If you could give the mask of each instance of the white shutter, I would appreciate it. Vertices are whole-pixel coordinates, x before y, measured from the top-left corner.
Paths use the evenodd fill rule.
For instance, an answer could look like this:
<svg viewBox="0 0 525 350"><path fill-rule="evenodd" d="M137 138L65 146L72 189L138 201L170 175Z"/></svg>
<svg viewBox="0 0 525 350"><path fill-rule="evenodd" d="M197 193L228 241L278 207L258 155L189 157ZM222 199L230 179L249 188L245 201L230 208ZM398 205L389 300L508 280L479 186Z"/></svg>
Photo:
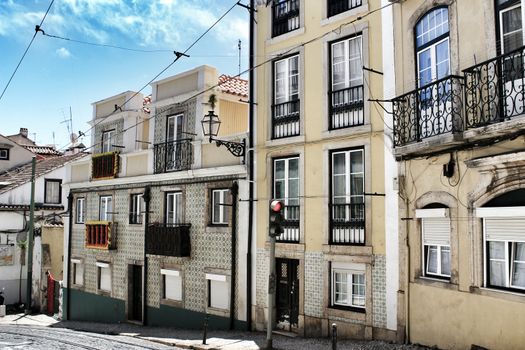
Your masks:
<svg viewBox="0 0 525 350"><path fill-rule="evenodd" d="M500 241L504 241L525 242L525 217L520 218L485 218L484 220L486 240Z"/></svg>
<svg viewBox="0 0 525 350"><path fill-rule="evenodd" d="M422 228L423 244L428 245L443 245L450 246L450 218L422 218Z"/></svg>

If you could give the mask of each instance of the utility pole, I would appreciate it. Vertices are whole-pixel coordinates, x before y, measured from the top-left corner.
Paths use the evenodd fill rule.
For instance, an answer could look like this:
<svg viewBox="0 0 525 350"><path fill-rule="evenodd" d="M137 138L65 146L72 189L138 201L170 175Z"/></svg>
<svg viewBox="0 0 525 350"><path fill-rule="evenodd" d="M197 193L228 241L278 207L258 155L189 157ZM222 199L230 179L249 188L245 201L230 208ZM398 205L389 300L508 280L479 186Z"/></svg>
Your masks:
<svg viewBox="0 0 525 350"><path fill-rule="evenodd" d="M34 226L35 190L35 179L36 157L33 155L32 162L31 185L30 214L29 230L27 247L28 255L27 281L26 290L26 303L25 314L31 314L32 283L33 257L33 244Z"/></svg>

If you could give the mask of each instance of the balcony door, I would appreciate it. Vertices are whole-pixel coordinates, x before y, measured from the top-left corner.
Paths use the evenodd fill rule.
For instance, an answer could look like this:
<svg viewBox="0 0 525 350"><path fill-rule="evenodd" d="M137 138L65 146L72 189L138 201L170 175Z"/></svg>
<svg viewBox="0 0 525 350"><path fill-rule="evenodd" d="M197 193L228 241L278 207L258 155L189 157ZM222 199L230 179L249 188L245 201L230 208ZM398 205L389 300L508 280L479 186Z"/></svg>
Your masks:
<svg viewBox="0 0 525 350"><path fill-rule="evenodd" d="M182 223L182 192L171 192L166 194L166 207L165 220L166 224L178 224Z"/></svg>
<svg viewBox="0 0 525 350"><path fill-rule="evenodd" d="M299 86L299 56L296 55L274 62L274 99L272 125L273 130L272 135L273 138L279 138L299 135L300 131L299 125L300 115Z"/></svg>
<svg viewBox="0 0 525 350"><path fill-rule="evenodd" d="M182 147L180 143L183 138L184 133L183 129L184 125L184 114L178 114L176 115L172 115L167 117L166 138L166 169L171 170L180 169L182 162Z"/></svg>

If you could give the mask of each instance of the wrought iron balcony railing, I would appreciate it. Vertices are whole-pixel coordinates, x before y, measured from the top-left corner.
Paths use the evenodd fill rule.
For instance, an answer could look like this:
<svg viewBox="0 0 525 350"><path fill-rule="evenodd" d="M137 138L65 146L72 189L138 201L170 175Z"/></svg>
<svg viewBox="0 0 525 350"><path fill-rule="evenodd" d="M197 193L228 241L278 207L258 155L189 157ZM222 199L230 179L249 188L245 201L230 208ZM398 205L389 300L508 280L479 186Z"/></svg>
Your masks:
<svg viewBox="0 0 525 350"><path fill-rule="evenodd" d="M300 24L299 16L299 12L300 0L274 0L272 6L272 37L275 37L281 35L299 28Z"/></svg>
<svg viewBox="0 0 525 350"><path fill-rule="evenodd" d="M362 0L328 0L328 17L330 17L349 10L358 7L362 5Z"/></svg>
<svg viewBox="0 0 525 350"><path fill-rule="evenodd" d="M330 129L336 129L350 127L364 124L364 117L363 86L362 85L335 91L329 92L329 97L331 101L329 114L330 118Z"/></svg>
<svg viewBox="0 0 525 350"><path fill-rule="evenodd" d="M88 221L84 224L86 229L85 244L86 248L103 249L107 250L116 249L116 223L108 221Z"/></svg>
<svg viewBox="0 0 525 350"><path fill-rule="evenodd" d="M92 160L91 175L92 179L105 179L114 178L118 175L119 169L120 157L118 152L105 152L107 153L96 154L92 155Z"/></svg>
<svg viewBox="0 0 525 350"><path fill-rule="evenodd" d="M466 128L474 128L504 121L525 113L525 73L524 69L525 59L525 46L514 51L491 59L464 70L465 80L465 86Z"/></svg>
<svg viewBox="0 0 525 350"><path fill-rule="evenodd" d="M191 139L179 139L181 140L168 141L154 145L154 173L163 173L167 172L187 170L191 168L193 161L193 147Z"/></svg>
<svg viewBox="0 0 525 350"><path fill-rule="evenodd" d="M277 104L273 106L272 129L272 138L274 139L288 137L292 136L296 136L300 134L300 100L296 99L285 103Z"/></svg>
<svg viewBox="0 0 525 350"><path fill-rule="evenodd" d="M393 104L394 120L394 146L403 146L412 143L418 142L424 139L443 134L461 132L464 127L463 85L464 79L461 77L452 75L426 85L411 92L407 93L392 100Z"/></svg>
<svg viewBox="0 0 525 350"><path fill-rule="evenodd" d="M329 208L330 212L330 244L338 244L365 245L365 203L359 203L357 204L330 204Z"/></svg>
<svg viewBox="0 0 525 350"><path fill-rule="evenodd" d="M284 210L284 219L282 225L284 232L275 239L279 242L286 243L299 243L300 239L300 230L299 226L300 210L300 206L285 205Z"/></svg>
<svg viewBox="0 0 525 350"><path fill-rule="evenodd" d="M191 249L190 230L191 224L176 224L155 223L148 225L146 241L146 253L148 254L177 257L189 257L191 253Z"/></svg>

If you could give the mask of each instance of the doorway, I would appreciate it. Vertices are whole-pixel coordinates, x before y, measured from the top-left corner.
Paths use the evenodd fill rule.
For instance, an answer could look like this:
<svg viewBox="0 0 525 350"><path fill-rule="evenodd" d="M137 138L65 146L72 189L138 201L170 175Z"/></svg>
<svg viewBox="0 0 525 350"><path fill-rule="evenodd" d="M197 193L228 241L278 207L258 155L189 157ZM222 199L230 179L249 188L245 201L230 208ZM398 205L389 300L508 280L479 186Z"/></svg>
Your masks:
<svg viewBox="0 0 525 350"><path fill-rule="evenodd" d="M299 260L295 259L276 259L276 275L277 279L276 298L276 328L290 331L294 328L298 328L299 300L299 283L298 276Z"/></svg>
<svg viewBox="0 0 525 350"><path fill-rule="evenodd" d="M138 322L142 322L143 300L142 292L143 268L141 265L128 265L128 320Z"/></svg>

